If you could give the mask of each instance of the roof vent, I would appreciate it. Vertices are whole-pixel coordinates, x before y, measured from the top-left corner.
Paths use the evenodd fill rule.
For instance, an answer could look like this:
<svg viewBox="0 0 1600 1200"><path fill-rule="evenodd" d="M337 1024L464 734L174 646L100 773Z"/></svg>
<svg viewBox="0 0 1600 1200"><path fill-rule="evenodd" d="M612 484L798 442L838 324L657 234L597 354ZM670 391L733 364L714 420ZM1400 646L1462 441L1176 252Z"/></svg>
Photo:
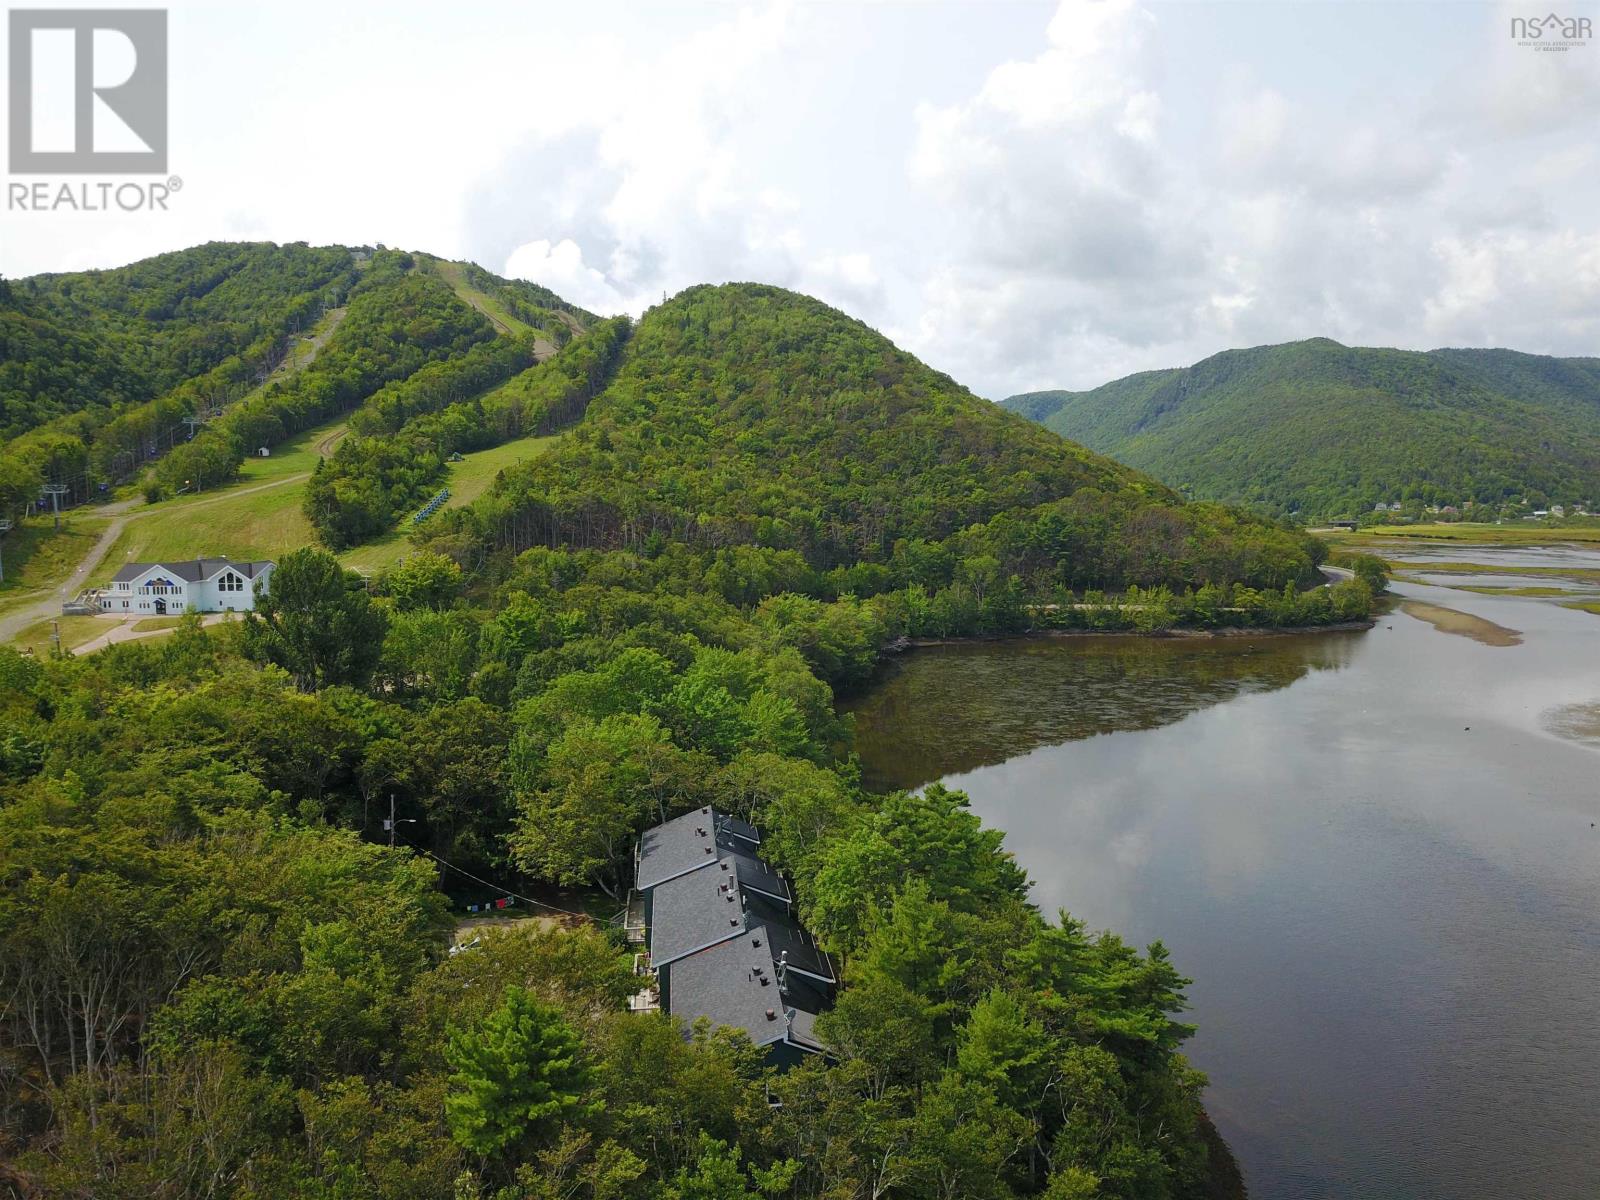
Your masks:
<svg viewBox="0 0 1600 1200"><path fill-rule="evenodd" d="M710 846L705 846L705 853L709 855L714 853L714 847Z"/></svg>
<svg viewBox="0 0 1600 1200"><path fill-rule="evenodd" d="M775 1021L777 1015L775 1009L768 1008L765 1011L766 1020L770 1021Z"/></svg>
<svg viewBox="0 0 1600 1200"><path fill-rule="evenodd" d="M765 987L770 985L770 980L763 975L757 977L761 986Z"/></svg>
<svg viewBox="0 0 1600 1200"><path fill-rule="evenodd" d="M730 926L737 927L739 924L739 917L730 917Z"/></svg>
<svg viewBox="0 0 1600 1200"><path fill-rule="evenodd" d="M760 948L761 944L761 938L757 937L752 939L752 946L756 948Z"/></svg>

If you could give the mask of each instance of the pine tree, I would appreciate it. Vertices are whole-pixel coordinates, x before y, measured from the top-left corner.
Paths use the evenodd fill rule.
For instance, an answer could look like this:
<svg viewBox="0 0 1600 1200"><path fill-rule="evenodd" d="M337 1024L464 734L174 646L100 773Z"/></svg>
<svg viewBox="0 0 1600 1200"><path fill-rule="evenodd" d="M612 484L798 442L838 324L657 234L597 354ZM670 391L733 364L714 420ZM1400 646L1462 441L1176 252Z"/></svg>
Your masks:
<svg viewBox="0 0 1600 1200"><path fill-rule="evenodd" d="M557 1010L536 1000L527 990L513 985L506 988L504 1002L474 1030L451 1029L444 1057L454 1071L449 1080L452 1090L445 1101L446 1117L455 1140L465 1148L486 1155L496 1155L561 1122L597 1113L603 1105L584 1100L590 1077L577 1033Z"/></svg>

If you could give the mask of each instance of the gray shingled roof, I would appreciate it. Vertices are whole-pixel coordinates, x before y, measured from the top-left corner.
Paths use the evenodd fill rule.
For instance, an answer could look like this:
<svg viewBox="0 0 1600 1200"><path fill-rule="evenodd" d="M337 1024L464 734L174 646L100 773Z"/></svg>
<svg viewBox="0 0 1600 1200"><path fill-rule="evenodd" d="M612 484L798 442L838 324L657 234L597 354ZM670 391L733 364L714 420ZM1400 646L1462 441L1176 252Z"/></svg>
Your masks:
<svg viewBox="0 0 1600 1200"><path fill-rule="evenodd" d="M645 831L639 839L636 884L639 890L647 890L685 872L716 862L719 856L728 851L748 855L759 843L759 836L750 824L704 806ZM770 885L762 885L763 890L770 890ZM763 866L759 869L773 874Z"/></svg>
<svg viewBox="0 0 1600 1200"><path fill-rule="evenodd" d="M151 570L158 568L191 583L208 579L221 572L224 568L231 567L247 579L254 579L264 569L274 565L269 561L236 561L225 558L205 558L188 561L132 563L124 565L113 577L112 583L130 582Z"/></svg>
<svg viewBox="0 0 1600 1200"><path fill-rule="evenodd" d="M650 944L651 964L657 970L685 956L743 931L746 923L744 902L731 872L700 870L689 872L658 885L650 892Z"/></svg>
<svg viewBox="0 0 1600 1200"><path fill-rule="evenodd" d="M798 991L792 999L779 990L776 966L764 928L758 925L746 934L684 958L671 966L668 982L670 1011L691 1023L704 1016L715 1024L745 1030L757 1046L786 1040L803 1049L819 1052L823 1049L814 1032L815 1013L797 1005Z"/></svg>
<svg viewBox="0 0 1600 1200"><path fill-rule="evenodd" d="M716 848L712 817L714 811L710 807L698 809L645 831L641 834L638 853L636 885L642 892L683 873L716 861Z"/></svg>

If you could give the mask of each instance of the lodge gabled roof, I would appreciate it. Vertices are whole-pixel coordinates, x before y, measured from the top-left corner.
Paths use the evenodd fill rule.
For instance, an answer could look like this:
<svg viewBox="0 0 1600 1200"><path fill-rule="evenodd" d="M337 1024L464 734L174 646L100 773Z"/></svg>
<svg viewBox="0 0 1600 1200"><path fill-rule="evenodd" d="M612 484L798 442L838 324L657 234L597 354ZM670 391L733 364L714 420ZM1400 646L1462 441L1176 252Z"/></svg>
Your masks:
<svg viewBox="0 0 1600 1200"><path fill-rule="evenodd" d="M159 570L192 583L204 581L230 568L247 579L253 579L275 564L269 561L236 561L224 557L177 561L150 562L125 564L112 578L113 583L132 582L153 570Z"/></svg>

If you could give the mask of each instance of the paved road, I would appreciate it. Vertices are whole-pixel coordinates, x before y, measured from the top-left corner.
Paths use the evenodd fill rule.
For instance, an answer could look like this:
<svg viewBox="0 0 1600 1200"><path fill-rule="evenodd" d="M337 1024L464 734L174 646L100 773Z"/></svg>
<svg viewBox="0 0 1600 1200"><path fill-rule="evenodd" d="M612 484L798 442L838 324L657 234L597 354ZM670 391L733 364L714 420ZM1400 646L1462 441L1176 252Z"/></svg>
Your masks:
<svg viewBox="0 0 1600 1200"><path fill-rule="evenodd" d="M54 592L45 591L39 599L0 619L0 643L9 642L24 628L40 620L60 615L61 605L80 591L89 574L98 564L125 527L131 509L143 505L143 499L137 497L107 505L98 512L111 515L112 519L95 544L72 572Z"/></svg>
<svg viewBox="0 0 1600 1200"><path fill-rule="evenodd" d="M145 617L137 617L117 622L105 633L86 643L71 650L72 655L79 656L90 654L114 644L163 636L171 634L175 627L139 631L134 627ZM201 617L201 625L213 625L234 615L228 613L209 613Z"/></svg>

